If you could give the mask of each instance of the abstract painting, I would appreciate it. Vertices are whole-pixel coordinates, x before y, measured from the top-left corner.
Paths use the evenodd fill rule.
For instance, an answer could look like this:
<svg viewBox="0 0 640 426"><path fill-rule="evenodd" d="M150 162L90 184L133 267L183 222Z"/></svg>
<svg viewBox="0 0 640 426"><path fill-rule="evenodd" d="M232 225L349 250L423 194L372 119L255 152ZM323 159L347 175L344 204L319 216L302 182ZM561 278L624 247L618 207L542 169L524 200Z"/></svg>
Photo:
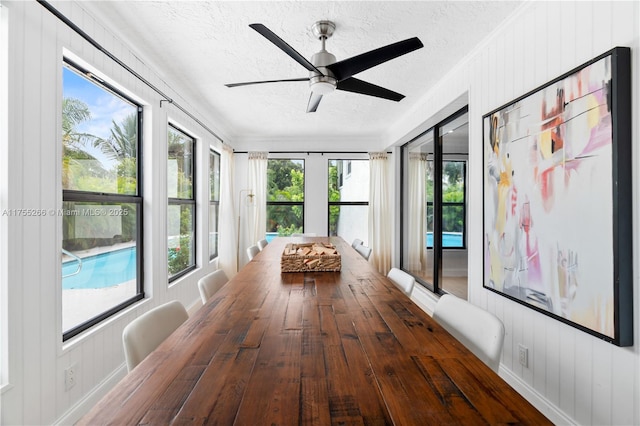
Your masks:
<svg viewBox="0 0 640 426"><path fill-rule="evenodd" d="M483 116L484 177L484 287L618 345L630 346L633 339L631 229L631 194L630 87L629 48L616 48L498 109Z"/></svg>

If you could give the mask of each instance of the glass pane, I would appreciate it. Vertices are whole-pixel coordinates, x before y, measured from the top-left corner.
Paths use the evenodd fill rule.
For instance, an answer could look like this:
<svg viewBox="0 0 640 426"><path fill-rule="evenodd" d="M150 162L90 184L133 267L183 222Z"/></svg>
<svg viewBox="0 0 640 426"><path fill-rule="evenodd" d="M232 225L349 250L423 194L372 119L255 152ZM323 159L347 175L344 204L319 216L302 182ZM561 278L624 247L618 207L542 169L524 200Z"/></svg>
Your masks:
<svg viewBox="0 0 640 426"><path fill-rule="evenodd" d="M304 160L275 159L268 160L267 177L267 201L304 201Z"/></svg>
<svg viewBox="0 0 640 426"><path fill-rule="evenodd" d="M269 241L276 236L285 236L290 235L293 233L299 233L303 232L303 205L267 205L267 240Z"/></svg>
<svg viewBox="0 0 640 426"><path fill-rule="evenodd" d="M354 202L369 202L369 160L329 160L329 201Z"/></svg>
<svg viewBox="0 0 640 426"><path fill-rule="evenodd" d="M368 234L368 205L331 205L329 208L329 236L341 236L345 241L350 242L357 238L363 240L364 245L368 244L366 238Z"/></svg>
<svg viewBox="0 0 640 426"><path fill-rule="evenodd" d="M210 170L209 174L210 182L210 201L220 201L220 155L214 152L210 152Z"/></svg>
<svg viewBox="0 0 640 426"><path fill-rule="evenodd" d="M434 256L432 248L433 212L433 176L434 134L430 131L403 149L404 174L403 179L404 202L403 211L403 257L402 262L403 268L433 288Z"/></svg>
<svg viewBox="0 0 640 426"><path fill-rule="evenodd" d="M442 215L442 244L443 248L464 248L465 212L464 204L465 200L465 161L444 161L443 164L442 196L443 200ZM446 143L448 134L443 139Z"/></svg>
<svg viewBox="0 0 640 426"><path fill-rule="evenodd" d="M169 125L168 136L168 198L193 199L193 161L194 139Z"/></svg>
<svg viewBox="0 0 640 426"><path fill-rule="evenodd" d="M64 202L62 214L63 225L62 314L63 332L67 331L109 310L137 294L137 250L136 231L138 218L136 205L124 203Z"/></svg>
<svg viewBox="0 0 640 426"><path fill-rule="evenodd" d="M445 291L465 299L467 298L467 273L468 257L464 240L466 221L465 197L466 161L468 157L468 114L465 113L444 124L440 128L443 155L442 168L442 269L440 287Z"/></svg>
<svg viewBox="0 0 640 426"><path fill-rule="evenodd" d="M63 67L63 78L62 131L63 147L62 178L63 189L107 193L137 195L137 174L138 108L134 105L108 90L94 83L70 68Z"/></svg>
<svg viewBox="0 0 640 426"><path fill-rule="evenodd" d="M219 204L210 204L209 209L209 250L210 258L215 258L218 254L218 243L219 239L218 226L218 218Z"/></svg>
<svg viewBox="0 0 640 426"><path fill-rule="evenodd" d="M442 246L445 248L460 247L464 246L463 238L464 222L464 205L444 205L442 209Z"/></svg>
<svg viewBox="0 0 640 426"><path fill-rule="evenodd" d="M188 268L195 265L194 240L194 233L193 229L194 219L194 209L192 204L181 204L177 205L168 205L168 264L169 278Z"/></svg>

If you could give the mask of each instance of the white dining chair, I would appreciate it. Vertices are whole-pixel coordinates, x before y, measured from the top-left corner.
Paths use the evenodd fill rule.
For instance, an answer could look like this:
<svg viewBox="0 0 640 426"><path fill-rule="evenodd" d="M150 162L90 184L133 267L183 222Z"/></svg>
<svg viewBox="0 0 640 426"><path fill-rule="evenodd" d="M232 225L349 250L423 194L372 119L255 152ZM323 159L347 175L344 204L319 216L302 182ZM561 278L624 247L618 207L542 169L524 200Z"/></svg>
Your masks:
<svg viewBox="0 0 640 426"><path fill-rule="evenodd" d="M203 305L206 304L207 300L210 298L218 291L228 282L228 278L223 270L219 269L208 274L198 280L198 287L201 298Z"/></svg>
<svg viewBox="0 0 640 426"><path fill-rule="evenodd" d="M412 291L415 284L415 278L411 275L397 268L393 268L388 272L387 276L405 295L410 296Z"/></svg>
<svg viewBox="0 0 640 426"><path fill-rule="evenodd" d="M254 245L246 249L247 253L247 255L249 259L250 262L260 251L259 247L256 245Z"/></svg>
<svg viewBox="0 0 640 426"><path fill-rule="evenodd" d="M172 301L154 308L138 317L132 321L124 328L122 336L127 368L129 372L134 368L142 361L182 324L188 319L188 314L184 306L179 301Z"/></svg>
<svg viewBox="0 0 640 426"><path fill-rule="evenodd" d="M355 249L358 245L362 245L363 243L364 242L360 239L356 238L357 239L354 239L352 243L352 247Z"/></svg>
<svg viewBox="0 0 640 426"><path fill-rule="evenodd" d="M449 294L442 295L434 308L433 318L454 337L497 373L499 368L500 361L504 339L505 330L502 321L494 315L467 301Z"/></svg>
<svg viewBox="0 0 640 426"><path fill-rule="evenodd" d="M258 247L261 252L268 244L268 241L265 239L263 239L259 241L258 240L257 245Z"/></svg>
<svg viewBox="0 0 640 426"><path fill-rule="evenodd" d="M362 244L357 246L356 245L355 250L366 260L368 260L371 254L372 250L370 247L365 246Z"/></svg>
<svg viewBox="0 0 640 426"><path fill-rule="evenodd" d="M293 233L292 232L291 237L315 237L318 235L315 233Z"/></svg>

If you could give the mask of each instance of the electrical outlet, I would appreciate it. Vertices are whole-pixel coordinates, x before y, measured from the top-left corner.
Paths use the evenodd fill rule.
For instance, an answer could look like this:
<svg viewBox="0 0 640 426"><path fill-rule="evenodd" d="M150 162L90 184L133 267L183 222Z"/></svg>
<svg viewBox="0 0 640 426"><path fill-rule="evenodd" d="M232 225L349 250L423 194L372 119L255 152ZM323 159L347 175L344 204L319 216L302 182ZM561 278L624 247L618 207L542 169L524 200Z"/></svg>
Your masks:
<svg viewBox="0 0 640 426"><path fill-rule="evenodd" d="M65 390L70 390L76 384L77 378L76 374L77 364L72 364L64 371L65 375Z"/></svg>
<svg viewBox="0 0 640 426"><path fill-rule="evenodd" d="M521 344L518 345L519 355L519 363L526 368L528 368L528 348Z"/></svg>

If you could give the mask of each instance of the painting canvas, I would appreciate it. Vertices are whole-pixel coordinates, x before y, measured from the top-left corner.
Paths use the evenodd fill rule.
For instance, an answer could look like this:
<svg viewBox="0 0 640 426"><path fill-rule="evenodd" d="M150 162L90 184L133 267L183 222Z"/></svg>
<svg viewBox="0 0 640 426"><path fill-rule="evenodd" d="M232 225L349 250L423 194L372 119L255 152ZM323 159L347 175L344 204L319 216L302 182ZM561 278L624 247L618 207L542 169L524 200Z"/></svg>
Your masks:
<svg viewBox="0 0 640 426"><path fill-rule="evenodd" d="M623 298L632 293L630 147L630 114L622 109L627 104L630 111L629 86L625 87L629 71L621 57L628 59L628 49L617 48L483 117L484 171L484 286L503 295L619 345L631 345L633 310Z"/></svg>

